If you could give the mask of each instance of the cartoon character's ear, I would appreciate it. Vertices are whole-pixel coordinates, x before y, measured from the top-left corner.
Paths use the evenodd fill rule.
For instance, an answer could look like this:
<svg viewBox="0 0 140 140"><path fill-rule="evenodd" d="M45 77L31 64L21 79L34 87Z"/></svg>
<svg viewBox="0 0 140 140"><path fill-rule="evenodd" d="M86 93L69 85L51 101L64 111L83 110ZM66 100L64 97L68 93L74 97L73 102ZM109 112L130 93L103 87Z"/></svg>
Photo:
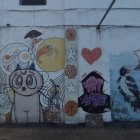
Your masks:
<svg viewBox="0 0 140 140"><path fill-rule="evenodd" d="M21 70L21 68L19 64L17 64L17 66L15 70L16 71Z"/></svg>
<svg viewBox="0 0 140 140"><path fill-rule="evenodd" d="M33 63L29 66L29 70L36 70L35 67L34 63Z"/></svg>

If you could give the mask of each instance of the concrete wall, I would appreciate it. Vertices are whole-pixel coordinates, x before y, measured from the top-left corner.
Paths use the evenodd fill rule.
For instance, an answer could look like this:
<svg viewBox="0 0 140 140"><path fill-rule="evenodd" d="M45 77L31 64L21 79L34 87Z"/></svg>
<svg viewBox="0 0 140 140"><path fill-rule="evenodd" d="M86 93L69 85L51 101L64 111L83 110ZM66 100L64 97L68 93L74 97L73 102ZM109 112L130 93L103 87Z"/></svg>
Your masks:
<svg viewBox="0 0 140 140"><path fill-rule="evenodd" d="M47 5L45 6L20 6L19 4L19 0L14 0L10 2L6 0L1 0L0 3L0 19L0 25L2 26L6 26L7 24L11 24L11 26L47 26L68 25L97 25L101 19L105 12L111 2L111 0L87 0L89 1L81 0L83 1L75 0L77 1L70 0L72 1L66 0L61 0L58 2L55 0L48 0ZM105 20L104 19L103 25L114 25L121 26L125 25L132 26L139 26L139 12L140 2L137 0L132 1L130 0L129 1L125 0L124 1L118 0L114 5L112 10L110 12Z"/></svg>
<svg viewBox="0 0 140 140"><path fill-rule="evenodd" d="M140 120L139 113L139 107L136 96L138 96L138 101L139 99L139 66L138 68L139 62L139 57L140 43L139 39L140 35L139 32L139 28L135 27L128 28L122 27L106 27L101 29L100 35L96 30L96 28L88 27L90 28L83 28L79 30L78 46L79 50L79 57L78 61L79 71L79 78L81 82L86 75L87 75L92 71L96 71L102 75L105 80L103 90L105 94L111 95L111 115L110 112L103 113L104 122L112 120L131 121ZM86 51L85 48L88 49L87 54L89 56L91 55L95 56L95 48L101 48L102 54L95 57L86 57L85 52L83 55L83 51ZM79 89L79 94L82 95L83 93L83 88L80 82ZM84 116L85 112L80 111L81 121L83 116L83 121L85 120ZM126 74L123 75L123 67L127 69ZM94 61L89 61L89 59L92 60ZM86 102L87 104L90 102ZM89 84L90 86L90 81Z"/></svg>
<svg viewBox="0 0 140 140"><path fill-rule="evenodd" d="M139 120L139 94L139 72L136 68L138 64L140 42L139 41L139 24L140 26L139 14L140 0L117 0L113 7L102 24L100 32L96 28L111 2L111 0L58 0L47 0L47 5L41 6L20 6L18 0L12 0L12 2L7 0L0 0L0 38L1 60L1 67L0 71L1 75L0 114L0 122L26 123L27 122L53 122L76 123L85 122L85 115L89 113L94 114L102 114L104 122L109 122L115 119L120 120ZM119 69L125 67L126 74L122 76ZM124 78L133 87L124 86ZM34 73L35 77L31 76L28 78L30 72ZM34 89L29 87L34 85ZM29 83L26 82L29 78Z"/></svg>

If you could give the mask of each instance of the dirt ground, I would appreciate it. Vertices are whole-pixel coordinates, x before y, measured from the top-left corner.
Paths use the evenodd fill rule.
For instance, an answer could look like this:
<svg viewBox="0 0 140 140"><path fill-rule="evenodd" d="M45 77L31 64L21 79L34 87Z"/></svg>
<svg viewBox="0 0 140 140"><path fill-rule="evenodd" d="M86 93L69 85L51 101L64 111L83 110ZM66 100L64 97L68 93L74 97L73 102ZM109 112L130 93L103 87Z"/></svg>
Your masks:
<svg viewBox="0 0 140 140"><path fill-rule="evenodd" d="M114 125L106 125L102 127L94 128L86 128L84 124L82 125L42 125L44 126L40 125L36 124L37 125L1 125L0 128L0 140L139 140L140 138L140 126L136 124L132 124L124 125L120 124Z"/></svg>

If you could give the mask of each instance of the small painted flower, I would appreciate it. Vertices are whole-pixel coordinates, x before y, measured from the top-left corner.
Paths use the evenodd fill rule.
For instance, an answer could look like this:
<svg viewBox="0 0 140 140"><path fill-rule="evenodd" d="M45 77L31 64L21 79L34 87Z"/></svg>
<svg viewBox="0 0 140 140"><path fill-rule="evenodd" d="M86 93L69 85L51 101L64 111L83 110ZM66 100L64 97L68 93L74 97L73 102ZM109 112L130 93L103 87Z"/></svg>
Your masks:
<svg viewBox="0 0 140 140"><path fill-rule="evenodd" d="M76 38L76 30L74 28L70 28L66 30L66 39L70 41L74 41Z"/></svg>
<svg viewBox="0 0 140 140"><path fill-rule="evenodd" d="M65 104L64 111L68 116L75 116L78 111L78 104L74 101L69 101Z"/></svg>
<svg viewBox="0 0 140 140"><path fill-rule="evenodd" d="M68 76L69 79L74 79L75 78L77 74L77 70L75 66L73 65L67 65L65 69L65 75Z"/></svg>

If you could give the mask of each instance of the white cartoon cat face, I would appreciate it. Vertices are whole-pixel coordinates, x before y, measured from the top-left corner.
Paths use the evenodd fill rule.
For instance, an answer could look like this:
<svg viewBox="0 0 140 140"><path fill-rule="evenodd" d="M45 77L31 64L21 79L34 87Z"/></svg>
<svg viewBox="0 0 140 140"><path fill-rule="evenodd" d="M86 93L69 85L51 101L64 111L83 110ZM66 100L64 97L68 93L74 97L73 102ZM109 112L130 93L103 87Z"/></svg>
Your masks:
<svg viewBox="0 0 140 140"><path fill-rule="evenodd" d="M9 82L11 87L15 92L16 93L17 93L24 96L29 96L34 94L40 91L43 85L43 79L41 74L35 70L30 70L31 69L27 70L17 70L10 75L10 77Z"/></svg>

